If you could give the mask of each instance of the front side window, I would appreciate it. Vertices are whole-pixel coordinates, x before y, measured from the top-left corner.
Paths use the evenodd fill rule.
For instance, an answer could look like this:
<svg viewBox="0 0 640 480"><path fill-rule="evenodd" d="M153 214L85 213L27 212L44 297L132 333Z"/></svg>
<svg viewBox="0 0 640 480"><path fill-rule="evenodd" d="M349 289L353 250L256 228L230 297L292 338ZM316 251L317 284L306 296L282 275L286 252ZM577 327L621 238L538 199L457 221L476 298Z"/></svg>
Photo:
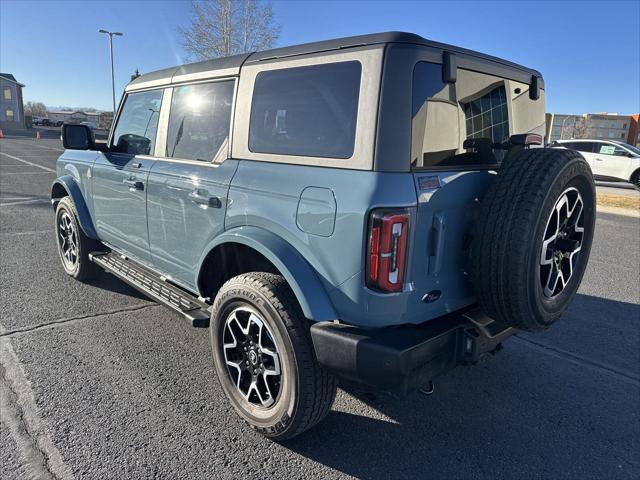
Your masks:
<svg viewBox="0 0 640 480"><path fill-rule="evenodd" d="M12 92L11 87L4 87L3 90L3 96L4 100L11 100L12 98Z"/></svg>
<svg viewBox="0 0 640 480"><path fill-rule="evenodd" d="M160 108L162 100L162 89L128 94L118 120L113 136L113 149L118 152L136 155L153 155L154 151Z"/></svg>
<svg viewBox="0 0 640 480"><path fill-rule="evenodd" d="M167 136L166 157L194 160L209 161L216 159L224 160L227 151L234 87L234 81L224 81L212 83L182 86L174 88L171 103Z"/></svg>
<svg viewBox="0 0 640 480"><path fill-rule="evenodd" d="M599 144L596 153L603 155L628 156L628 152L622 148L618 146L610 144Z"/></svg>
<svg viewBox="0 0 640 480"><path fill-rule="evenodd" d="M251 109L249 136L249 150L258 153L334 158L350 158L354 152L361 72L361 63L354 61L260 72L256 78Z"/></svg>

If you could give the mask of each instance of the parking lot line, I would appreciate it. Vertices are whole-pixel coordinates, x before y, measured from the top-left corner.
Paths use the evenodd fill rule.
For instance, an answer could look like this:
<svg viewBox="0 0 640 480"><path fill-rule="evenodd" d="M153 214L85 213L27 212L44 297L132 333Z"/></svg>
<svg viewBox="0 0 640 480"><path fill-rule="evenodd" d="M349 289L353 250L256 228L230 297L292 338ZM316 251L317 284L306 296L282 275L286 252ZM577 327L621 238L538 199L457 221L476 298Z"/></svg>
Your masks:
<svg viewBox="0 0 640 480"><path fill-rule="evenodd" d="M44 170L46 171L55 173L56 171L53 169L36 164L37 163L30 162L21 158L8 154L4 152L0 152L0 155L3 155L7 157L24 163Z"/></svg>

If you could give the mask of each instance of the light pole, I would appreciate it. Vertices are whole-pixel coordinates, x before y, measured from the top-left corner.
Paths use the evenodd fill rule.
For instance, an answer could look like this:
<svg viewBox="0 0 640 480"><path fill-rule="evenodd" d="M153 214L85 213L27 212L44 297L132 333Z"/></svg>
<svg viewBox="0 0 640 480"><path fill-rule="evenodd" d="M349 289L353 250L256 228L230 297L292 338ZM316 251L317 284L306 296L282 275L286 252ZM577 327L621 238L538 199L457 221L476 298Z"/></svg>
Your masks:
<svg viewBox="0 0 640 480"><path fill-rule="evenodd" d="M97 32L102 33L109 35L110 58L111 64L112 93L113 113L115 119L115 87L114 72L113 53L112 38L115 34L115 36L120 36L124 35L120 32L111 32L100 28Z"/></svg>

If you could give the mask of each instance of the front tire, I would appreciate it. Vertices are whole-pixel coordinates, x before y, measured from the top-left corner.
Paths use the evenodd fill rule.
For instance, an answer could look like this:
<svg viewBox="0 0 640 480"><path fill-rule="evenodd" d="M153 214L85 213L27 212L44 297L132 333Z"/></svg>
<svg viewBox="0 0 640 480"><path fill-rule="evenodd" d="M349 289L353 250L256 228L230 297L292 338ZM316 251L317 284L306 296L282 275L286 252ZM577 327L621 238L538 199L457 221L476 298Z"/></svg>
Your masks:
<svg viewBox="0 0 640 480"><path fill-rule="evenodd" d="M637 170L631 175L630 179L630 183L632 183L636 189L636 190L640 191L640 169L638 170Z"/></svg>
<svg viewBox="0 0 640 480"><path fill-rule="evenodd" d="M79 224L74 204L69 197L63 197L57 205L55 216L55 230L56 242L61 262L64 269L67 274L80 281L86 281L96 276L100 270L89 258L89 253L98 249L100 244L96 241L86 236Z"/></svg>
<svg viewBox="0 0 640 480"><path fill-rule="evenodd" d="M312 427L324 418L330 410L336 394L336 379L317 363L310 336L308 320L304 316L293 293L283 277L269 273L253 272L235 277L226 282L217 294L212 311L210 332L215 367L220 384L237 413L255 429L264 435L275 440L284 440L296 436Z"/></svg>

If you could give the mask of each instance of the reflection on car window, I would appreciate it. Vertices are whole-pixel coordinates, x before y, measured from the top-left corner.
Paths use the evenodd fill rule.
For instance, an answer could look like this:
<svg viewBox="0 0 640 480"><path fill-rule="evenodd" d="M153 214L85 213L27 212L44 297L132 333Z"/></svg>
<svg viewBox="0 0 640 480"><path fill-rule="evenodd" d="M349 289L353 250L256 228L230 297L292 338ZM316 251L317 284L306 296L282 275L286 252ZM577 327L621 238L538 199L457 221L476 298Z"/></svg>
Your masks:
<svg viewBox="0 0 640 480"><path fill-rule="evenodd" d="M506 93L504 85L500 85L484 95L463 105L465 114L467 138L490 138L492 142L499 143L506 141L508 138L508 111L506 99Z"/></svg>
<svg viewBox="0 0 640 480"><path fill-rule="evenodd" d="M167 137L166 156L176 158L195 160L210 161L220 157L219 152L226 147L229 133L234 85L233 80L214 83L191 85L174 88L171 104ZM224 160L226 152L221 152Z"/></svg>
<svg viewBox="0 0 640 480"><path fill-rule="evenodd" d="M256 78L251 109L249 140L249 148L252 152L332 158L351 158L354 150L361 71L360 62L352 61L261 72Z"/></svg>
<svg viewBox="0 0 640 480"><path fill-rule="evenodd" d="M113 144L116 151L136 155L148 155L153 154L154 150L159 115L162 98L162 89L144 92L128 94L117 123L113 138Z"/></svg>

